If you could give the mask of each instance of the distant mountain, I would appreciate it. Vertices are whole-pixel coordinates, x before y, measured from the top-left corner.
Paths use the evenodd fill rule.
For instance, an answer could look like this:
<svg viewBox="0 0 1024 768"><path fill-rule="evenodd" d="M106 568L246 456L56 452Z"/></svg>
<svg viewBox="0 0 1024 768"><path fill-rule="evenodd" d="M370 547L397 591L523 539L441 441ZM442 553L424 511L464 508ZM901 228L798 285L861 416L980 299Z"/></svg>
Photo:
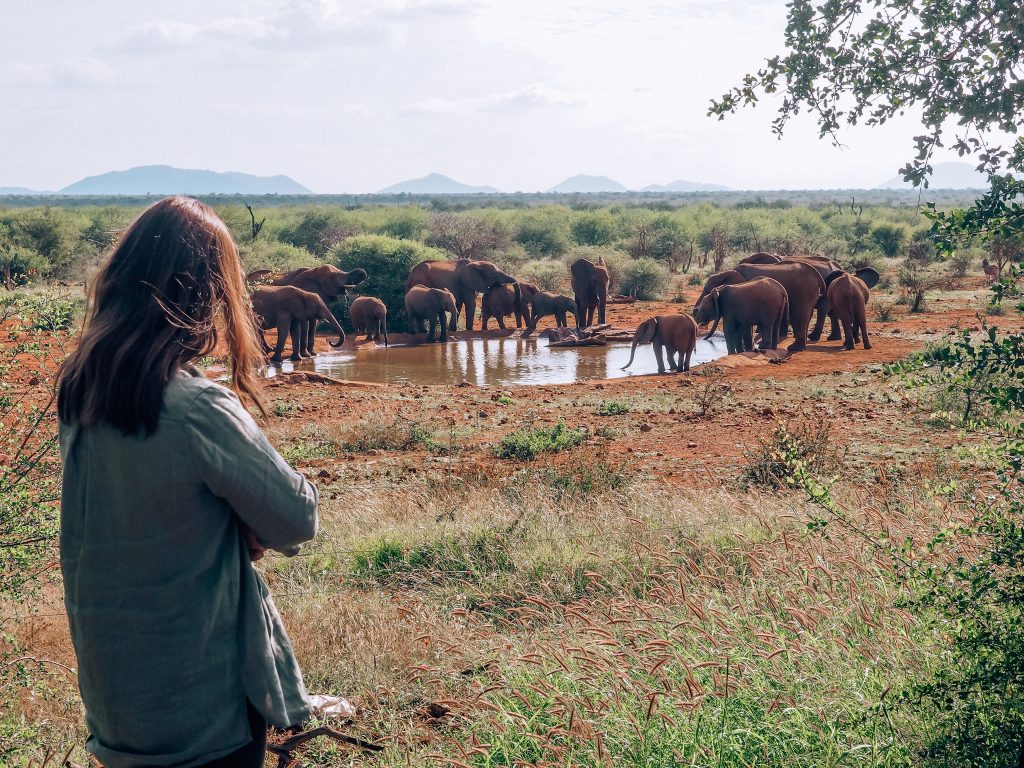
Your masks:
<svg viewBox="0 0 1024 768"><path fill-rule="evenodd" d="M0 186L0 196L25 196L49 194L49 193L38 191L20 187L6 187Z"/></svg>
<svg viewBox="0 0 1024 768"><path fill-rule="evenodd" d="M665 185L653 184L642 188L640 192L694 192L717 191L730 191L730 188L722 185L688 181L686 180L676 180Z"/></svg>
<svg viewBox="0 0 1024 768"><path fill-rule="evenodd" d="M603 176L577 175L567 179L547 191L551 193L593 193L626 192L630 191L624 185L610 178Z"/></svg>
<svg viewBox="0 0 1024 768"><path fill-rule="evenodd" d="M377 194L461 194L484 193L499 193L496 188L488 186L474 186L463 184L439 173L432 173L424 177L400 182L380 190Z"/></svg>
<svg viewBox="0 0 1024 768"><path fill-rule="evenodd" d="M928 178L930 189L985 189L989 187L986 176L976 171L975 166L968 163L954 161L934 164L932 173ZM901 177L894 177L878 187L884 189L910 189L911 185L903 181Z"/></svg>
<svg viewBox="0 0 1024 768"><path fill-rule="evenodd" d="M222 173L205 170L189 170L159 165L132 168L124 171L115 171L85 178L60 190L61 195L144 195L197 194L248 194L253 195L276 194L311 194L310 190L284 175L265 177L235 172Z"/></svg>

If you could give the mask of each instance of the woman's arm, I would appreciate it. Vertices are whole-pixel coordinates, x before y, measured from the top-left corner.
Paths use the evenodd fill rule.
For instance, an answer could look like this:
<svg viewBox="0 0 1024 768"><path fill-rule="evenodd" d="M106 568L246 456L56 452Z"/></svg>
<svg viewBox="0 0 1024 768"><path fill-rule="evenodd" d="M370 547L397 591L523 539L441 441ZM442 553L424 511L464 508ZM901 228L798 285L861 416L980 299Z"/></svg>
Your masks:
<svg viewBox="0 0 1024 768"><path fill-rule="evenodd" d="M290 555L298 552L298 545L313 538L319 525L316 510L318 498L315 486L290 467L270 444L261 430L231 391L219 386L210 386L196 397L185 417L196 465L201 478L213 494L224 499L262 545Z"/></svg>

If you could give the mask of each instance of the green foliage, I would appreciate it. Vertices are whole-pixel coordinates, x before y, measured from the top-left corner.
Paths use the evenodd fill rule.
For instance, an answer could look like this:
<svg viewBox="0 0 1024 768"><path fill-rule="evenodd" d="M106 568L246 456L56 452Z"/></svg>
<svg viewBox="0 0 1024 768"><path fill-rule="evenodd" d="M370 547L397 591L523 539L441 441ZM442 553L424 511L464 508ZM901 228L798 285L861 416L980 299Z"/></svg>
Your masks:
<svg viewBox="0 0 1024 768"><path fill-rule="evenodd" d="M522 245L532 255L544 257L557 257L562 255L569 249L569 241L566 223L557 209L540 209L522 214L518 218L514 236L514 240Z"/></svg>
<svg viewBox="0 0 1024 768"><path fill-rule="evenodd" d="M870 233L872 239L884 256L891 257L898 256L908 237L908 228L900 224L884 223L873 227Z"/></svg>
<svg viewBox="0 0 1024 768"><path fill-rule="evenodd" d="M630 408L628 404L618 401L604 401L599 404L595 414L602 416L613 416L626 414L630 412Z"/></svg>
<svg viewBox="0 0 1024 768"><path fill-rule="evenodd" d="M429 216L427 212L418 206L404 206L399 208L389 209L382 223L375 228L376 233L396 238L410 240L419 240L428 227L429 221Z"/></svg>
<svg viewBox="0 0 1024 768"><path fill-rule="evenodd" d="M568 282L569 278L568 271L562 263L554 260L536 260L528 263L520 269L519 275L522 280L537 284L543 291L558 292L564 283Z"/></svg>
<svg viewBox="0 0 1024 768"><path fill-rule="evenodd" d="M592 210L580 212L574 215L570 228L571 237L575 244L585 246L601 246L611 244L618 236L618 225L614 217L607 210Z"/></svg>
<svg viewBox="0 0 1024 768"><path fill-rule="evenodd" d="M75 254L79 239L79 229L75 220L64 212L53 208L25 210L14 219L12 227L12 237L15 243L39 255L45 260L47 275L64 276Z"/></svg>
<svg viewBox="0 0 1024 768"><path fill-rule="evenodd" d="M746 451L741 480L744 484L780 489L793 484L792 475L795 465L809 476L819 477L838 471L843 464L844 456L833 444L831 430L827 420L816 423L802 422L791 424L778 424L770 435L760 439L754 447Z"/></svg>
<svg viewBox="0 0 1024 768"><path fill-rule="evenodd" d="M316 266L322 262L308 250L283 242L263 238L240 245L240 255L247 272L262 269L285 272L304 267Z"/></svg>
<svg viewBox="0 0 1024 768"><path fill-rule="evenodd" d="M331 251L328 259L344 270L363 268L368 274L367 281L353 291L358 294L378 297L385 303L388 313L388 328L395 331L408 330L404 306L405 282L412 268L420 262L431 259L445 259L445 253L413 241L379 235L360 235L346 239Z"/></svg>
<svg viewBox="0 0 1024 768"><path fill-rule="evenodd" d="M11 290L17 285L25 285L33 275L39 274L47 269L48 263L41 255L29 249L9 241L5 241L0 236L0 279L4 288Z"/></svg>
<svg viewBox="0 0 1024 768"><path fill-rule="evenodd" d="M569 429L560 419L554 427L518 430L503 437L497 449L497 455L501 458L509 458L527 461L535 459L539 454L546 452L556 452L579 445L588 437L586 428Z"/></svg>
<svg viewBox="0 0 1024 768"><path fill-rule="evenodd" d="M298 221L283 228L277 238L284 242L306 250L318 257L325 257L331 249L347 238L358 233L358 229L353 224L350 217L342 210L323 207L307 209Z"/></svg>
<svg viewBox="0 0 1024 768"><path fill-rule="evenodd" d="M942 3L908 3L901 0L790 0L785 40L787 55L772 57L760 70L711 104L710 113L722 117L746 105L757 104L761 94L782 93L783 99L773 126L780 135L790 119L807 108L818 118L820 136L839 142L838 132L843 124L880 125L908 111L920 112L923 132L914 137L915 159L901 170L902 177L916 185L926 183L935 149L947 145L961 155L974 155L989 176L990 190L967 210L941 211L928 204L941 246L950 251L960 239L1021 229L1024 224L1023 183L1004 170L1024 171L1024 141L1017 139L1009 149L998 144L1000 131L1016 135L1024 108L1024 90L1019 87L1019 71L1024 62L1024 23L1017 3L1007 0L979 3L974 0L952 0ZM943 139L949 125L957 125L954 142Z"/></svg>
<svg viewBox="0 0 1024 768"><path fill-rule="evenodd" d="M641 300L653 300L662 298L668 290L671 277L667 268L653 259L643 258L634 260L626 264L619 282L619 290L623 293L633 296Z"/></svg>

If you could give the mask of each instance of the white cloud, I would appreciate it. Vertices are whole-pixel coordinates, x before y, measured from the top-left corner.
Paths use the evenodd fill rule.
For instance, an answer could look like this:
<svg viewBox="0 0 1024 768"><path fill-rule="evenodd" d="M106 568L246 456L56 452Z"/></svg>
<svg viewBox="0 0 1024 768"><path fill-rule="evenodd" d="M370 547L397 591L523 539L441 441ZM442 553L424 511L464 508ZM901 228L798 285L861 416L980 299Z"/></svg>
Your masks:
<svg viewBox="0 0 1024 768"><path fill-rule="evenodd" d="M116 80L114 71L104 63L91 58L80 58L50 63L27 64L18 62L0 66L0 84L12 87L83 89L111 85Z"/></svg>
<svg viewBox="0 0 1024 768"><path fill-rule="evenodd" d="M580 99L552 88L542 83L534 83L521 88L480 97L472 97L457 101L438 98L432 98L412 104L405 111L412 114L438 115L453 114L471 114L490 111L504 111L523 112L537 108L556 108L572 106L580 103Z"/></svg>

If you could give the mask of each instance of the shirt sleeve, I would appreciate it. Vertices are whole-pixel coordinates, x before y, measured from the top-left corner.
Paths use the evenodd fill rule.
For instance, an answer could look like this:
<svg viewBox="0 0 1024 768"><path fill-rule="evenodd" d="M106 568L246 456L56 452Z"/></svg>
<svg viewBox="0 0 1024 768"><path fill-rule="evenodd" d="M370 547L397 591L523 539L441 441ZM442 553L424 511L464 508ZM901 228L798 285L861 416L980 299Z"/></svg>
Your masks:
<svg viewBox="0 0 1024 768"><path fill-rule="evenodd" d="M313 539L318 527L317 506L318 494L314 485L289 466L269 442L262 431L232 392L219 386L207 388L195 398L185 418L195 462L202 480L214 495L224 499L264 546L292 556L298 552L300 544Z"/></svg>

